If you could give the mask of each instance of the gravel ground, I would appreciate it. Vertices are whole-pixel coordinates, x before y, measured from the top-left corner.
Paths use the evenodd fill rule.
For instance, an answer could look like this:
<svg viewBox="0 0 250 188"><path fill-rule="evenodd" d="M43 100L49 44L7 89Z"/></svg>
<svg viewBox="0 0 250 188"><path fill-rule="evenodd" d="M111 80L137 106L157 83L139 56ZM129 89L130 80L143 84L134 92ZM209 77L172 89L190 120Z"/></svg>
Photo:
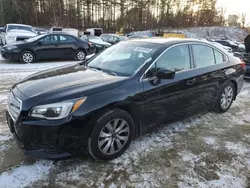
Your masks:
<svg viewBox="0 0 250 188"><path fill-rule="evenodd" d="M121 187L145 187L182 187L200 187L205 188L209 187L236 188L250 187L250 117L249 113L250 109L250 83L246 82L243 89L229 111L223 114L209 113L200 114L172 124L159 128L153 132L143 136L132 142L131 146L124 155L117 159L110 162L97 162L93 160L88 156L60 161L54 161L25 157L18 147L8 129L4 115L8 90L17 81L35 72L48 68L70 63L73 62L62 62L27 64L15 64L3 61L0 65L0 188L33 187L108 187L112 188Z"/></svg>

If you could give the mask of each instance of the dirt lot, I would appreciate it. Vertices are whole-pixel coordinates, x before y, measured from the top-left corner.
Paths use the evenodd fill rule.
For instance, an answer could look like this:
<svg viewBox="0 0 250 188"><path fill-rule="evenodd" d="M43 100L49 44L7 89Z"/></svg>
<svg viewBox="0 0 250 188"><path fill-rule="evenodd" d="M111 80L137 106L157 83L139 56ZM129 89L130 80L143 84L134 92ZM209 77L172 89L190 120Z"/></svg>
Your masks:
<svg viewBox="0 0 250 188"><path fill-rule="evenodd" d="M133 142L130 148L122 157L110 162L95 162L88 156L60 161L53 161L31 158L24 156L16 144L8 129L4 115L8 91L12 84L32 73L51 67L66 64L68 62L58 63L14 64L3 62L0 65L0 188L25 187L109 187L113 188L118 187L145 187L212 187L237 188L250 187L250 83L246 82L242 91L229 111L223 114L209 113L201 114L160 128L150 134L145 135Z"/></svg>

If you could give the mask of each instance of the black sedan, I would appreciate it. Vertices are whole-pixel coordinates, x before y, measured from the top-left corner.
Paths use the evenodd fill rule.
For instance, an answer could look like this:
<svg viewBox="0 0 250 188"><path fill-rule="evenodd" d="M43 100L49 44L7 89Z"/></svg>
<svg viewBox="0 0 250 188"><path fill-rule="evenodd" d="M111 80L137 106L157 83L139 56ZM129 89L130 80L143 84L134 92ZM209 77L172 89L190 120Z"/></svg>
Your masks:
<svg viewBox="0 0 250 188"><path fill-rule="evenodd" d="M89 41L93 46L95 46L96 49L95 52L98 53L111 46L111 44L102 40L101 38L96 36L90 35L84 35L80 37L83 40Z"/></svg>
<svg viewBox="0 0 250 188"><path fill-rule="evenodd" d="M102 34L100 37L102 40L107 42L111 44L115 44L121 41L124 41L128 39L128 38L124 36L120 36L115 34Z"/></svg>
<svg viewBox="0 0 250 188"><path fill-rule="evenodd" d="M89 43L71 35L60 33L55 33L51 34L46 34L37 36L26 40L11 44L3 46L1 50L2 56L6 59L17 61L19 60L24 63L31 63L36 60L59 59L74 59L80 61L84 60L87 55L91 54L94 48Z"/></svg>
<svg viewBox="0 0 250 188"><path fill-rule="evenodd" d="M87 151L96 159L105 160L110 160L120 156L129 147L131 140L145 133L149 128L177 119L189 116L205 110L213 110L220 113L226 112L242 89L245 65L240 59L210 44L196 40L174 39L162 39L140 39L122 42L108 48L99 54L82 63L60 68L56 68L32 75L13 86L8 97L6 117L10 129L20 146L27 155L49 158L59 158L77 154Z"/></svg>
<svg viewBox="0 0 250 188"><path fill-rule="evenodd" d="M231 47L233 51L237 51L238 47L239 46L235 43L229 40L216 40L215 42L219 43L225 46Z"/></svg>

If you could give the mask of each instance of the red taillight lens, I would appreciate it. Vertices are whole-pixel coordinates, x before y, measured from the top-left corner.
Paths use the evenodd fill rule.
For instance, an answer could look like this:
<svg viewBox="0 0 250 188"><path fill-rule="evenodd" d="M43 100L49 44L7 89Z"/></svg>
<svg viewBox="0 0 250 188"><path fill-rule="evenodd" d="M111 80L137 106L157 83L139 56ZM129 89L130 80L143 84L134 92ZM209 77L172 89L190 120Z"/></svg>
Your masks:
<svg viewBox="0 0 250 188"><path fill-rule="evenodd" d="M245 70L246 69L246 65L244 61L244 60L241 59L241 64L240 64L243 69Z"/></svg>

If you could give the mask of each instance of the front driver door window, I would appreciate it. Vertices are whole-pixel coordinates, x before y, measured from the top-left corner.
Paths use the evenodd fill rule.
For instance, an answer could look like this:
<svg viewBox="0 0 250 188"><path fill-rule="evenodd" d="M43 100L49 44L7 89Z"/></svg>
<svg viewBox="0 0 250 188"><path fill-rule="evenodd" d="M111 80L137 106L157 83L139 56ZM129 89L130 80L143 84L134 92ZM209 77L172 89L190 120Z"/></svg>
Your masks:
<svg viewBox="0 0 250 188"><path fill-rule="evenodd" d="M172 119L176 115L183 113L187 113L189 107L190 109L195 108L196 103L194 93L195 95L196 83L196 74L195 70L191 68L192 63L191 62L189 45L185 44L172 47L165 51L159 58L151 67L145 77L142 81L144 90L145 107L145 112L144 117L146 117L144 124L148 127L155 124L161 123L165 120ZM175 77L172 79L159 79L157 76L157 71L161 69L165 69L175 71Z"/></svg>

